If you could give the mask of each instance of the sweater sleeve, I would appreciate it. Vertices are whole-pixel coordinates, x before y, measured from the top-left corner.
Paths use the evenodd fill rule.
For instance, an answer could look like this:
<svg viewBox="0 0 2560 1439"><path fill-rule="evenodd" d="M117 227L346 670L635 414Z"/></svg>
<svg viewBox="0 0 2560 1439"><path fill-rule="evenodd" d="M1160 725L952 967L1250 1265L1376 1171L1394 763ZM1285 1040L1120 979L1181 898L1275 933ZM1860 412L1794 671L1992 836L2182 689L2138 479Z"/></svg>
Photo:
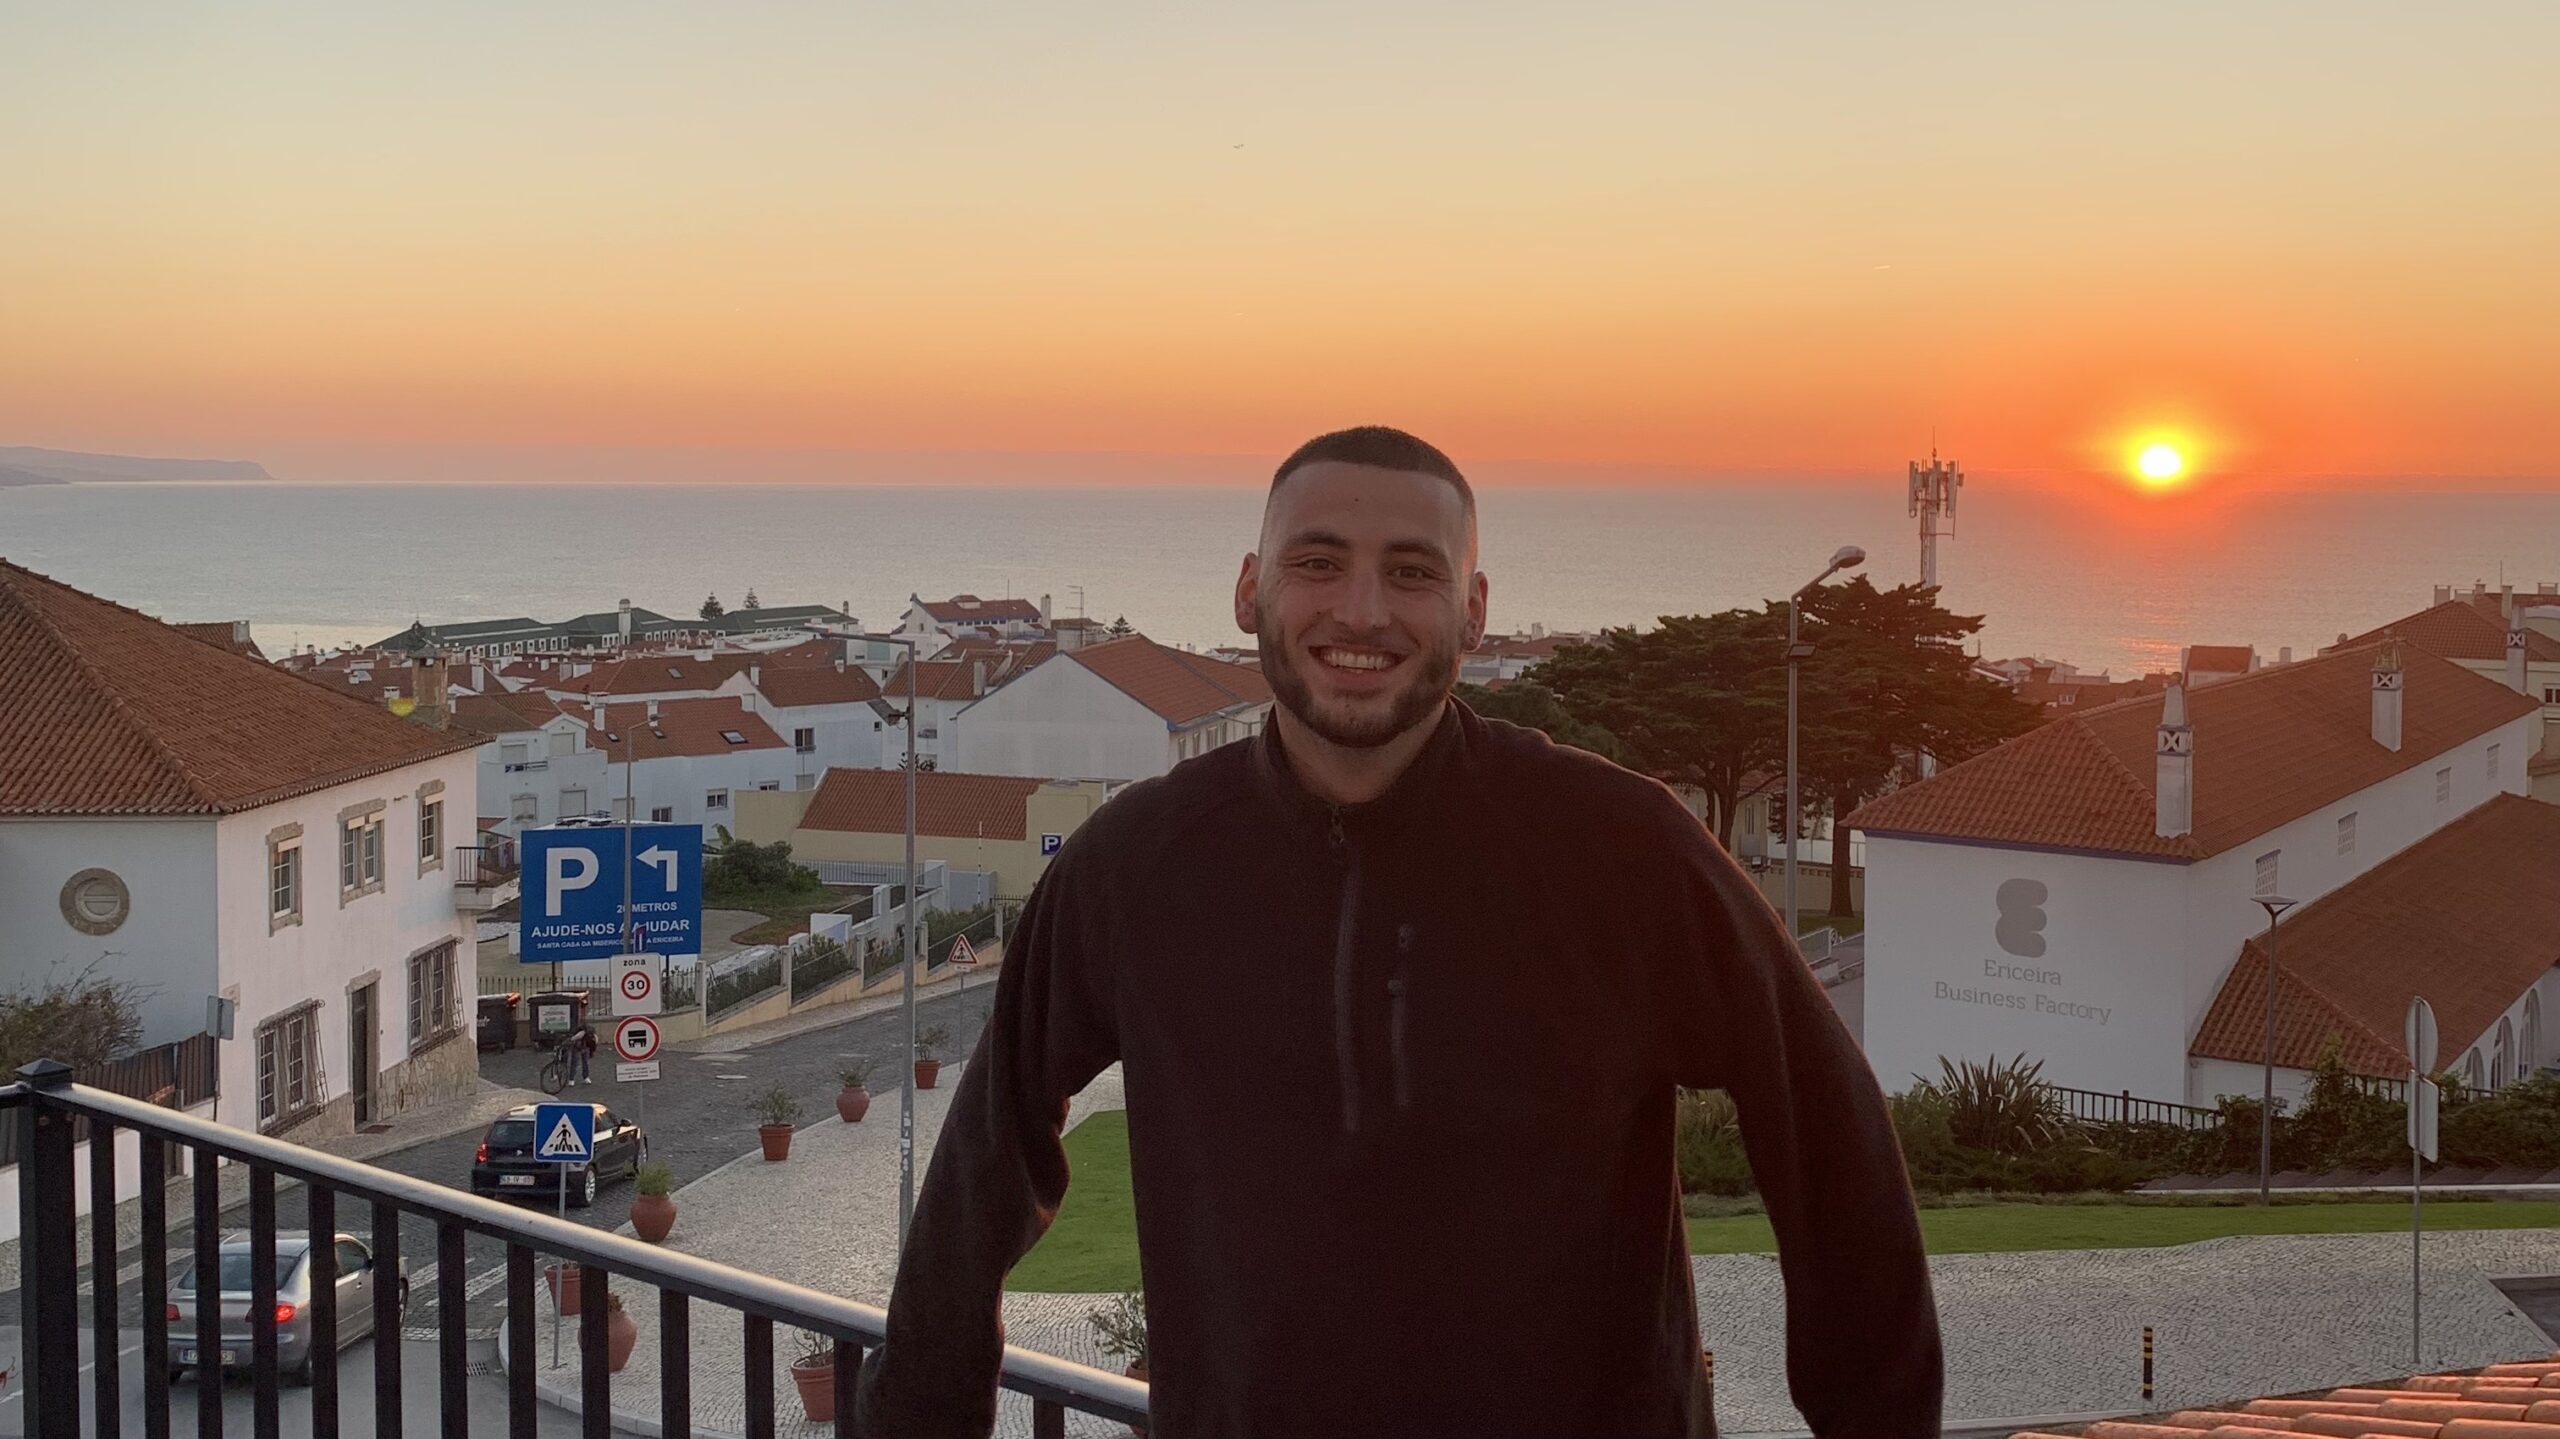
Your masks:
<svg viewBox="0 0 2560 1439"><path fill-rule="evenodd" d="M1862 1052L1760 890L1702 827L1681 810L1665 843L1673 867L1662 982L1667 990L1659 1050L1673 1082L1685 1088L1722 1088L1733 1097L1752 1174L1776 1235L1785 1293L1790 1394L1817 1439L1936 1439L1941 1425L1942 1353L1931 1283L1906 1167L1886 1100Z"/></svg>
<svg viewBox="0 0 2560 1439"><path fill-rule="evenodd" d="M1003 955L992 1014L964 1070L933 1147L888 1305L886 1342L866 1357L858 1383L851 1433L866 1439L982 1438L993 1429L1004 1335L1000 1308L1003 1279L1052 1224L1070 1179L1061 1137L1069 1100L1117 1057L1105 953L1071 871L1072 840L1031 894Z"/></svg>

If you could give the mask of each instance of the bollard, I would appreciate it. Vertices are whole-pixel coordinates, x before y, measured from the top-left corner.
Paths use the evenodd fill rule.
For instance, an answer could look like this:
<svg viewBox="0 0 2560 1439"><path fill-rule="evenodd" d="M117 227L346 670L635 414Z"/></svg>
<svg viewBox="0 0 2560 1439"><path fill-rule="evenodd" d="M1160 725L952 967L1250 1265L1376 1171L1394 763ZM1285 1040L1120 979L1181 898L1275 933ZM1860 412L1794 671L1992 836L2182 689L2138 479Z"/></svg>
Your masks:
<svg viewBox="0 0 2560 1439"><path fill-rule="evenodd" d="M2154 1331L2152 1326L2144 1325L2142 1331L2142 1365L2141 1398L2146 1401L2154 1399Z"/></svg>
<svg viewBox="0 0 2560 1439"><path fill-rule="evenodd" d="M1715 1359L1712 1349L1703 1349L1702 1354L1705 1379L1710 1396L1713 1394L1715 1377Z"/></svg>

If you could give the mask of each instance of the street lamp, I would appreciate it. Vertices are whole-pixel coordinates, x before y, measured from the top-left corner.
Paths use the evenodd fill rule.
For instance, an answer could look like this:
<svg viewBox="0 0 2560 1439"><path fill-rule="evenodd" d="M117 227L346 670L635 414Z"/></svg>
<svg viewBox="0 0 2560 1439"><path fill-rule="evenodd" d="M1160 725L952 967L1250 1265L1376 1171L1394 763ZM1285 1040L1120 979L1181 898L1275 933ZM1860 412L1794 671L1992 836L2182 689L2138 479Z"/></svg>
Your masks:
<svg viewBox="0 0 2560 1439"><path fill-rule="evenodd" d="M2297 901L2274 895L2256 896L2254 902L2266 912L2268 924L2266 944L2266 990L2264 1068L2262 1094L2259 1197L2262 1208L2270 1204L2273 1075L2276 1037L2276 993L2280 971L2277 964L2276 933L2278 916L2296 905Z"/></svg>
<svg viewBox="0 0 2560 1439"><path fill-rule="evenodd" d="M905 797L905 871L903 897L902 1013L906 1053L901 1068L899 1253L902 1257L914 1210L914 1066L916 1034L917 939L915 925L917 823L917 781L916 716L920 640L867 635L870 640L902 647L906 651L907 703L902 717L906 732Z"/></svg>
<svg viewBox="0 0 2560 1439"><path fill-rule="evenodd" d="M1825 571L1789 595L1786 657L1788 690L1786 801L1785 903L1787 928L1792 943L1798 935L1798 819L1800 812L1798 793L1798 717L1800 661L1813 653L1814 646L1799 641L1800 598L1825 582L1832 574L1864 564L1864 549L1853 545L1838 548Z"/></svg>

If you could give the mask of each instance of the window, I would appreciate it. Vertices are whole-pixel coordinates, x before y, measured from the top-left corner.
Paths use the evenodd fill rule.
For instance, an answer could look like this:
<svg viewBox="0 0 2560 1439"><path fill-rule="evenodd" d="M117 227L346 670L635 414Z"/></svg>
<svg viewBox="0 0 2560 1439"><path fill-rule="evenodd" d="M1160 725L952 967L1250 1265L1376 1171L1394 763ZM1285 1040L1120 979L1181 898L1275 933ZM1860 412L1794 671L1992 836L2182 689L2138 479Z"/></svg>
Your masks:
<svg viewBox="0 0 2560 1439"><path fill-rule="evenodd" d="M2545 685L2542 694L2543 703L2547 705L2560 705L2560 686Z"/></svg>
<svg viewBox="0 0 2560 1439"><path fill-rule="evenodd" d="M758 781L755 786L758 791L778 791L781 787L779 780Z"/></svg>
<svg viewBox="0 0 2560 1439"><path fill-rule="evenodd" d="M267 874L270 894L270 934L286 926L300 923L302 915L301 825L291 824L272 831L268 839L269 861Z"/></svg>
<svg viewBox="0 0 2560 1439"><path fill-rule="evenodd" d="M315 1027L318 1002L311 1002L261 1024L256 1034L258 1120L262 1129L272 1129L299 1118L317 1105Z"/></svg>
<svg viewBox="0 0 2560 1439"><path fill-rule="evenodd" d="M339 853L341 902L382 889L383 878L383 804L376 802L346 811L342 816Z"/></svg>
<svg viewBox="0 0 2560 1439"><path fill-rule="evenodd" d="M453 1032L457 1025L454 997L457 941L448 941L409 958L407 980L409 1046L413 1053L431 1042Z"/></svg>
<svg viewBox="0 0 2560 1439"><path fill-rule="evenodd" d="M726 811L729 805L729 791L724 789L706 791L705 804L706 811Z"/></svg>
<svg viewBox="0 0 2560 1439"><path fill-rule="evenodd" d="M500 743L502 763L509 772L521 769L529 760L529 742L516 741Z"/></svg>
<svg viewBox="0 0 2560 1439"><path fill-rule="evenodd" d="M2435 774L2435 799L2438 804L2449 802L2451 795L2451 767L2447 766L2438 769Z"/></svg>
<svg viewBox="0 0 2560 1439"><path fill-rule="evenodd" d="M742 732L735 730L725 730L721 732L724 741L733 745L743 745L747 744L747 738Z"/></svg>
<svg viewBox="0 0 2560 1439"><path fill-rule="evenodd" d="M2484 1077L2480 1051L2475 1047L2465 1055L2461 1068L2461 1081L2466 1088L2477 1090L2483 1086Z"/></svg>
<svg viewBox="0 0 2560 1439"><path fill-rule="evenodd" d="M2518 1056L2519 1073L2530 1078L2541 1061L2541 1009L2538 990L2528 991L2524 1004L2521 1046Z"/></svg>
<svg viewBox="0 0 2560 1439"><path fill-rule="evenodd" d="M510 798L510 812L512 821L519 830L538 825L538 798L530 793L519 793Z"/></svg>
<svg viewBox="0 0 2560 1439"><path fill-rule="evenodd" d="M652 807L651 814L651 823L673 823L674 815L672 807L668 806Z"/></svg>
<svg viewBox="0 0 2560 1439"><path fill-rule="evenodd" d="M2254 895L2259 897L2272 896L2278 893L2280 850L2261 855L2255 862L2255 880Z"/></svg>
<svg viewBox="0 0 2560 1439"><path fill-rule="evenodd" d="M2515 1076L2512 1072L2513 1054L2513 1029L2511 1021L2502 1016L2496 1029L2490 1068L2490 1084L2493 1089L2505 1089Z"/></svg>
<svg viewBox="0 0 2560 1439"><path fill-rule="evenodd" d="M421 871L441 866L443 801L439 798L422 802L419 807L417 824L418 862Z"/></svg>
<svg viewBox="0 0 2560 1439"><path fill-rule="evenodd" d="M582 789L563 789L560 798L560 812L563 816L572 815L581 815L587 813L587 793Z"/></svg>
<svg viewBox="0 0 2560 1439"><path fill-rule="evenodd" d="M2352 855L2355 849L2357 816L2356 812L2349 812L2337 821L2337 853L2342 856Z"/></svg>
<svg viewBox="0 0 2560 1439"><path fill-rule="evenodd" d="M2498 782L2500 774L2501 744L2493 742L2486 747L2486 775L2489 782L2493 785Z"/></svg>
<svg viewBox="0 0 2560 1439"><path fill-rule="evenodd" d="M805 754L814 753L815 747L815 727L802 727L794 729L794 748L797 753Z"/></svg>

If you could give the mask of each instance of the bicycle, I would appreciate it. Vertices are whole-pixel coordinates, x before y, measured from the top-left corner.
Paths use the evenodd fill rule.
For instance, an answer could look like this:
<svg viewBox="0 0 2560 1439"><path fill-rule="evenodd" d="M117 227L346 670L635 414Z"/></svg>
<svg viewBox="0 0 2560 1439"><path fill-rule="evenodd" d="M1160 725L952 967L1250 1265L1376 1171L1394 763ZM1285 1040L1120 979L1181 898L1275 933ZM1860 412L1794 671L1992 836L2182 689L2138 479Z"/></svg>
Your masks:
<svg viewBox="0 0 2560 1439"><path fill-rule="evenodd" d="M540 1071L539 1083L545 1093L556 1096L564 1092L567 1085L569 1036L565 1036L551 1045L551 1056Z"/></svg>

